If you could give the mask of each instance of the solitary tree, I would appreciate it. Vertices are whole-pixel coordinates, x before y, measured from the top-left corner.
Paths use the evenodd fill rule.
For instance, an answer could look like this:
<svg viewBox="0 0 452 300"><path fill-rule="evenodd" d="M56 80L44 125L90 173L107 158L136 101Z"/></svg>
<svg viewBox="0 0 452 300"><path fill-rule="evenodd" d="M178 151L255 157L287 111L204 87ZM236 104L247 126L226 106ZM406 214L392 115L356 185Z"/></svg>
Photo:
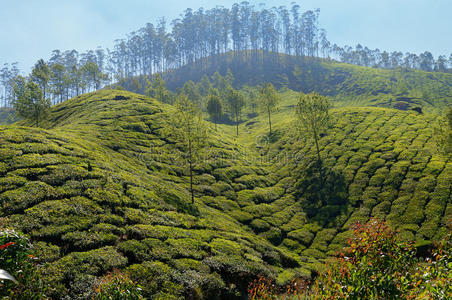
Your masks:
<svg viewBox="0 0 452 300"><path fill-rule="evenodd" d="M299 125L301 125L301 128L310 133L315 141L317 153L319 168L321 168L321 160L319 147L318 142L320 135L327 127L329 123L330 119L329 112L330 104L328 98L320 95L316 93L306 94L300 93L299 99L296 108L296 113Z"/></svg>
<svg viewBox="0 0 452 300"><path fill-rule="evenodd" d="M227 94L227 100L230 111L235 117L236 127L236 131L237 137L239 134L238 128L239 126L239 117L243 108L245 104L245 102L242 95L237 91L232 88L229 88Z"/></svg>
<svg viewBox="0 0 452 300"><path fill-rule="evenodd" d="M269 128L269 132L270 136L272 134L271 121L271 113L275 110L276 106L280 99L279 99L278 95L275 90L273 85L270 83L266 83L263 88L260 89L260 95L259 102L261 106L261 109L266 112L268 116Z"/></svg>
<svg viewBox="0 0 452 300"><path fill-rule="evenodd" d="M221 100L218 96L214 95L209 95L207 106L207 110L212 120L214 121L215 125L215 130L217 130L217 124L218 120L222 117L223 111Z"/></svg>
<svg viewBox="0 0 452 300"><path fill-rule="evenodd" d="M48 111L50 107L50 101L44 98L41 90L39 86L31 80L28 80L21 76L19 76L14 79L13 89L14 95L14 100L13 105L17 114L22 117L27 118L31 118L36 122L36 126L39 127L39 122L42 118Z"/></svg>
<svg viewBox="0 0 452 300"><path fill-rule="evenodd" d="M194 156L200 151L205 141L206 131L202 123L202 117L200 112L195 104L189 100L187 96L182 93L176 101L176 110L173 121L174 127L174 132L178 140L182 145L184 150L187 155L187 159L189 167L190 185L191 199L194 204L193 175L193 170L195 162Z"/></svg>

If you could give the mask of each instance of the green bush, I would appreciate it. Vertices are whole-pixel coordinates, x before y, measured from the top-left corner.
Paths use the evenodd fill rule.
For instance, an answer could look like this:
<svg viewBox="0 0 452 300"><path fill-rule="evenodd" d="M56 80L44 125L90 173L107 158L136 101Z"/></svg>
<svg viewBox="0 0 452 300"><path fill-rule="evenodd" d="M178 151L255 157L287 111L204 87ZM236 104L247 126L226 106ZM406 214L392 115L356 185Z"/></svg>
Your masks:
<svg viewBox="0 0 452 300"><path fill-rule="evenodd" d="M346 298L359 299L371 299L378 298L391 299L402 298L410 289L412 283L406 280L410 275L411 268L415 262L415 253L413 244L397 242L396 232L383 223L372 219L367 225L357 225L354 229L354 236L349 242L349 247L346 251L341 253L338 259L329 263L328 270L316 281L315 294L321 297L332 299Z"/></svg>
<svg viewBox="0 0 452 300"><path fill-rule="evenodd" d="M101 278L96 285L94 293L93 300L135 300L144 299L141 293L142 288L131 280L128 275L116 270L112 273L110 273Z"/></svg>

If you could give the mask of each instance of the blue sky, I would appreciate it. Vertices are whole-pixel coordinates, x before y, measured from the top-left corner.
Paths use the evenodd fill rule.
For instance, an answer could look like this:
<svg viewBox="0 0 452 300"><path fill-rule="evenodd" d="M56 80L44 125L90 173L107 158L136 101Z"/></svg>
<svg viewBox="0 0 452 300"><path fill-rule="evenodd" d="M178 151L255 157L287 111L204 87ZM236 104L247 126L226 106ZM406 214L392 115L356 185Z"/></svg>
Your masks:
<svg viewBox="0 0 452 300"><path fill-rule="evenodd" d="M123 38L128 33L141 27L148 22L155 22L163 15L168 21L176 18L187 6L196 9L203 6L206 10L217 5L228 7L237 1L219 0L215 1L199 0L186 1L174 0L155 1L149 0L23 0L19 1L3 1L0 12L0 65L6 62L18 61L21 69L28 72L31 66L40 58L48 59L51 51L55 49L63 50L74 49L81 51L94 49L98 46L112 47L114 39ZM320 8L320 25L327 30L330 41L342 45L354 45L360 43L371 48L378 48L382 50L420 53L426 50L430 51L436 56L442 54L449 55L452 51L452 0L304 0L295 2L301 5L302 10ZM289 7L293 0L281 0L257 1L249 0L250 4L258 5L264 2L266 7L285 5Z"/></svg>

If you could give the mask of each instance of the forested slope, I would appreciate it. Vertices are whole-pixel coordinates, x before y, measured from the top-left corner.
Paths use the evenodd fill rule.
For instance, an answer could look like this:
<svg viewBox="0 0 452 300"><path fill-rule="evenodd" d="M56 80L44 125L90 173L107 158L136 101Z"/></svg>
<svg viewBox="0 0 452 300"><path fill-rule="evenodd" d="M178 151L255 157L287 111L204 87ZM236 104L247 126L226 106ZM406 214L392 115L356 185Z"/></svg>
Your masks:
<svg viewBox="0 0 452 300"><path fill-rule="evenodd" d="M254 86L268 82L273 83L277 88L286 87L293 90L307 93L315 91L323 95L330 96L337 106L372 106L391 107L403 110L420 107L427 111L439 111L452 103L452 73L431 72L402 68L390 70L359 66L323 59L299 58L287 55L273 53L251 52L249 53L229 53L208 58L163 74L169 89L175 90L182 87L186 81L191 80L198 83L205 74L214 82L214 73L218 71L224 77L229 69L234 78L234 87L239 88L245 86ZM130 82L125 84L126 88L135 89L134 84Z"/></svg>
<svg viewBox="0 0 452 300"><path fill-rule="evenodd" d="M0 209L3 223L28 233L35 246L36 256L43 262L42 277L51 284L53 297L88 297L96 278L115 268L128 269L132 279L143 285L145 295L206 297L217 295L230 298L245 292L248 282L261 273L274 277L282 284L296 277L308 277L322 266L322 260L342 248L354 222L366 222L372 216L388 220L401 230L401 238L412 239L425 244L445 234L444 223L452 218L451 188L452 162L436 152L432 124L437 115L381 108L341 108L332 110L333 124L320 141L324 180L320 183L317 169L312 163L315 154L313 143L296 129L292 107L295 98L287 91L280 111L274 117L275 131L270 140L256 143L267 130L266 118L258 117L242 125L241 136L235 139L231 126L221 125L216 133L211 123L204 123L209 130L208 147L201 153L195 169L195 204L191 204L184 152L173 136L170 118L175 108L143 96L116 90L105 90L75 98L53 107L42 129L26 127L28 120L13 126L0 127Z"/></svg>

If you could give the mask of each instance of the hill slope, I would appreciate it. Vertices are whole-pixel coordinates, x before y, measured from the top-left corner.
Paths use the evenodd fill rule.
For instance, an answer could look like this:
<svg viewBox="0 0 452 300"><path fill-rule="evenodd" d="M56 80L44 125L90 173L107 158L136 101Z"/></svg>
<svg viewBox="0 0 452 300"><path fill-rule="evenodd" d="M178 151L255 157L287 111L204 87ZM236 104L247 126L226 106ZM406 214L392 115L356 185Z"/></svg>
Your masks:
<svg viewBox="0 0 452 300"><path fill-rule="evenodd" d="M19 228L31 236L38 256L45 263L43 274L52 284L52 297L85 297L92 288L95 278L114 268L127 268L134 279L143 285L147 294L176 295L188 297L221 295L226 298L245 292L249 280L261 273L276 277L281 284L297 276L307 276L320 268L322 259L343 247L351 224L375 216L388 220L401 229L401 237L424 242L441 237L444 233L443 224L452 217L452 162L434 152L431 124L436 116L381 108L333 109L334 125L321 140L321 154L325 161L326 182L321 188L311 162L314 154L312 142L294 131L292 105L296 99L290 91L285 94L283 105L274 119L275 134L267 145L265 117L258 117L241 126L246 131L236 140L231 126L221 125L215 134L211 124L206 123L212 132L208 140L209 148L197 165L195 178L196 202L191 206L182 151L172 136L168 118L174 108L146 97L127 92L106 90L77 97L54 107L43 129L16 126L0 127L0 211L5 218L2 222ZM24 120L19 125L30 125Z"/></svg>
<svg viewBox="0 0 452 300"><path fill-rule="evenodd" d="M357 66L323 59L309 60L292 56L271 53L254 56L245 53L241 55L228 53L223 55L208 58L163 74L168 87L173 90L183 86L186 81L191 80L198 82L204 74L210 77L217 71L224 76L229 68L235 79L234 84L238 88L245 85L254 86L271 81L278 88L285 86L293 90L308 93L314 91L324 95L330 96L337 106L368 106L391 107L404 110L418 106L422 107L428 111L437 111L452 104L452 74L405 69L388 70Z"/></svg>

